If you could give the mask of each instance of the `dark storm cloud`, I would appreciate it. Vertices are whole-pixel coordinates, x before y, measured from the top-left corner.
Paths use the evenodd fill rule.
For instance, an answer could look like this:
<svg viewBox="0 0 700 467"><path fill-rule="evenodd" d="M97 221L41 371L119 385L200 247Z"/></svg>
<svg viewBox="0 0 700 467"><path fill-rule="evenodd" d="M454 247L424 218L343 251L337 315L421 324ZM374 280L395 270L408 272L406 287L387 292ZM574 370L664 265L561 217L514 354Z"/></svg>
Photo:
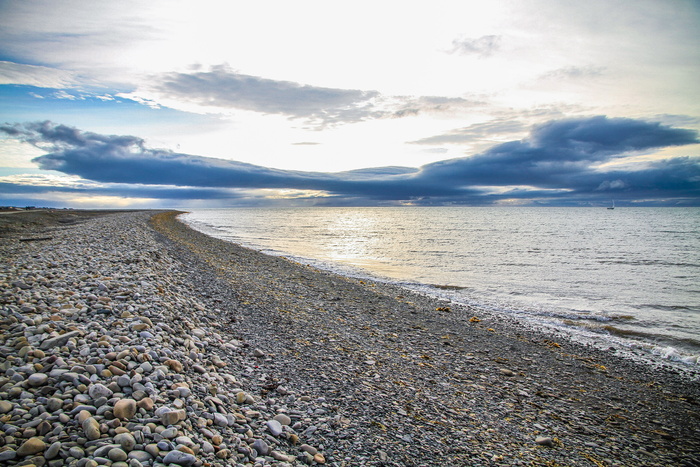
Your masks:
<svg viewBox="0 0 700 467"><path fill-rule="evenodd" d="M0 182L0 193L4 195L49 195L54 193L81 194L92 196L109 196L125 198L149 198L165 200L220 199L233 199L243 196L234 190L181 187L177 186L156 186L124 184L97 184L81 183L74 186L66 183L55 183L45 182L41 184L30 184L18 182Z"/></svg>
<svg viewBox="0 0 700 467"><path fill-rule="evenodd" d="M91 180L108 183L171 185L195 187L250 188L282 188L320 190L337 193L384 197L394 194L403 197L411 197L415 191L427 190L431 194L439 195L453 192L449 187L432 187L418 188L400 183L398 178L416 169L402 169L390 168L369 169L332 174L272 169L245 163L144 148L143 140L129 136L110 136L81 131L64 125L56 125L50 122L42 122L0 127L1 131L46 149L46 145L50 145L52 152L34 159L42 169L59 171Z"/></svg>
<svg viewBox="0 0 700 467"><path fill-rule="evenodd" d="M214 66L210 70L190 73L167 73L155 77L154 89L165 96L195 103L200 105L239 109L271 114L282 114L290 117L314 120L325 123L354 122L373 116L370 100L379 94L375 91L347 90L303 85L295 82L274 80L237 73L225 66Z"/></svg>
<svg viewBox="0 0 700 467"><path fill-rule="evenodd" d="M534 130L529 142L532 147L541 150L541 154L552 154L552 149L565 150L572 156L582 160L600 160L614 154L622 155L627 152L698 143L697 132L692 130L676 129L660 124L625 118L609 118L602 116L574 119L549 122L539 126Z"/></svg>
<svg viewBox="0 0 700 467"><path fill-rule="evenodd" d="M613 170L605 173L603 177L592 174L583 174L573 179L571 184L579 193L598 192L624 193L632 189L639 197L654 197L662 193L685 197L700 197L700 162L697 158L683 157L676 158L649 163L645 168L633 171Z"/></svg>
<svg viewBox="0 0 700 467"><path fill-rule="evenodd" d="M271 188L321 191L339 203L344 199L363 199L369 202L410 200L419 203L459 202L473 204L485 204L504 198L528 198L545 197L559 201L609 198L611 193L628 198L691 198L700 204L700 161L696 158L677 158L607 170L598 167L602 164L620 159L627 155L667 147L699 143L697 132L633 119L593 117L548 122L533 129L528 139L499 144L477 155L428 164L418 169L399 167L372 168L338 173L305 172L273 169L239 162L196 156L146 148L142 140L131 136L113 136L101 135L47 122L0 127L1 131L51 151L33 160L43 169L54 170L99 182L146 185L164 185L212 189L244 189Z"/></svg>
<svg viewBox="0 0 700 467"><path fill-rule="evenodd" d="M530 185L548 188L577 189L577 180L583 176L592 177L604 177L606 173L595 168L597 164L620 158L632 152L698 143L696 131L671 128L660 124L621 118L613 119L598 117L563 120L546 123L535 128L529 139L504 143L474 156L437 162L423 166L417 176L424 180L440 180L449 184L506 186L515 185Z"/></svg>

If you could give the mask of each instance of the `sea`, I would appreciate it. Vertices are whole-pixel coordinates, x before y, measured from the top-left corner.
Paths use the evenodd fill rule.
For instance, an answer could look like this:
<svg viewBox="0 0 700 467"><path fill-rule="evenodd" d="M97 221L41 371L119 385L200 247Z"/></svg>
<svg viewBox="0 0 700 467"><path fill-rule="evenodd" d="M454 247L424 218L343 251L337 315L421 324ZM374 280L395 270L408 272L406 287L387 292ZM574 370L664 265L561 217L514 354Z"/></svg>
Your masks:
<svg viewBox="0 0 700 467"><path fill-rule="evenodd" d="M700 208L654 208L448 207L370 207L246 208L193 210L180 218L191 227L209 235L266 253L285 257L348 276L388 282L494 313L506 315L536 328L564 332L573 338L607 348L619 348L681 365L700 365Z"/></svg>

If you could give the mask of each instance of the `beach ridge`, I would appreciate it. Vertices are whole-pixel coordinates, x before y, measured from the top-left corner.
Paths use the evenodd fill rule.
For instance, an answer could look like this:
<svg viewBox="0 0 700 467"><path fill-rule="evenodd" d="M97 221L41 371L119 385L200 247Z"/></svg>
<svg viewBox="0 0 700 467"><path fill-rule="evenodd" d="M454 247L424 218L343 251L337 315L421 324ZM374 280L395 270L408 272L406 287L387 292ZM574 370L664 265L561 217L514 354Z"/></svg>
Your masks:
<svg viewBox="0 0 700 467"><path fill-rule="evenodd" d="M526 330L507 319L412 292L393 285L345 277L209 237L177 221L178 212L135 211L81 218L80 222L25 226L25 231L9 231L0 240L3 261L0 362L0 460L8 465L129 465L378 465L391 466L485 465L700 465L700 393L697 382L673 367L647 366L555 336ZM20 243L20 237L43 239Z"/></svg>

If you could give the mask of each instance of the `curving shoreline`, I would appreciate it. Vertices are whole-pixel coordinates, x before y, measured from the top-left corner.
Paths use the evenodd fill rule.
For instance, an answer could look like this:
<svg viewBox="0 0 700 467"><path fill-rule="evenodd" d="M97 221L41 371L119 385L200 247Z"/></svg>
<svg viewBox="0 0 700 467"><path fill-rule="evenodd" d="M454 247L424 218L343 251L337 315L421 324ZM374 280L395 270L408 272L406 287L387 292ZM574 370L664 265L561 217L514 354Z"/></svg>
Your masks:
<svg viewBox="0 0 700 467"><path fill-rule="evenodd" d="M474 316L475 312L388 285L342 277L215 239L195 231L176 220L177 213L130 212L91 217L81 222L26 227L34 234L51 240L19 243L20 232L9 232L0 242L3 261L0 384L0 460L8 465L128 465L303 465L323 463L330 465L700 465L700 390L696 381L672 367L641 366L618 356L521 328L497 316Z"/></svg>

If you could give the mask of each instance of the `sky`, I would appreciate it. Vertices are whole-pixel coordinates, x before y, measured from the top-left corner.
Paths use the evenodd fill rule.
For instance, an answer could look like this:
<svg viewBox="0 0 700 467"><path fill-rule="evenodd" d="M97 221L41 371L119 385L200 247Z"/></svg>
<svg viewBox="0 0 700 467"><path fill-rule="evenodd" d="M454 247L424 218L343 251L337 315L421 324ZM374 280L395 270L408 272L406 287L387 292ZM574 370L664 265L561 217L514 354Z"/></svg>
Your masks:
<svg viewBox="0 0 700 467"><path fill-rule="evenodd" d="M119 1L0 1L0 205L88 208L208 208L248 206L394 206L398 205L551 206L627 206L700 206L700 2L693 0L530 0L335 1Z"/></svg>

